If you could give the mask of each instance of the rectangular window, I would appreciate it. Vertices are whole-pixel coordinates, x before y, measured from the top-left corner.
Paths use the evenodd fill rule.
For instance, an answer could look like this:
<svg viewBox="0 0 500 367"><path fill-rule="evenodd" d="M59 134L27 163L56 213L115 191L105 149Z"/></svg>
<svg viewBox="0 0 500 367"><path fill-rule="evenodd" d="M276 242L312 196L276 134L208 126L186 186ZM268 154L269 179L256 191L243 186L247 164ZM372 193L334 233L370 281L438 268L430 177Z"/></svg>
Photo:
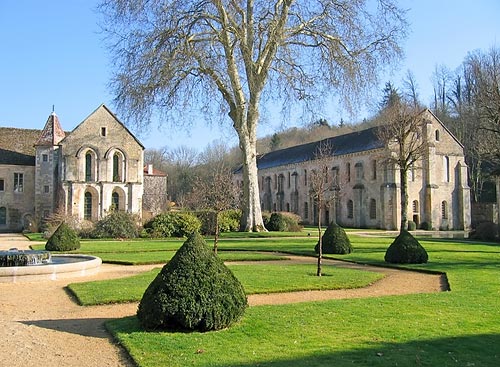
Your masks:
<svg viewBox="0 0 500 367"><path fill-rule="evenodd" d="M4 183L4 179L0 179L0 191L4 191L5 189Z"/></svg>
<svg viewBox="0 0 500 367"><path fill-rule="evenodd" d="M7 223L7 214L6 207L0 207L0 225L6 225Z"/></svg>
<svg viewBox="0 0 500 367"><path fill-rule="evenodd" d="M334 189L338 187L339 181L339 168L337 167L333 167L332 170L332 186Z"/></svg>
<svg viewBox="0 0 500 367"><path fill-rule="evenodd" d="M46 154L42 154L42 161L44 162L48 162L48 155Z"/></svg>
<svg viewBox="0 0 500 367"><path fill-rule="evenodd" d="M308 182L307 171L305 168L304 173L304 184L307 188Z"/></svg>
<svg viewBox="0 0 500 367"><path fill-rule="evenodd" d="M377 162L378 161L374 160L372 162L372 179L375 180L377 179Z"/></svg>
<svg viewBox="0 0 500 367"><path fill-rule="evenodd" d="M101 127L101 136L105 137L107 132L106 129L106 127Z"/></svg>
<svg viewBox="0 0 500 367"><path fill-rule="evenodd" d="M46 194L50 192L50 187L47 185L45 185L44 188L44 193L46 193Z"/></svg>
<svg viewBox="0 0 500 367"><path fill-rule="evenodd" d="M24 186L24 177L23 173L14 173L14 192L23 192Z"/></svg>

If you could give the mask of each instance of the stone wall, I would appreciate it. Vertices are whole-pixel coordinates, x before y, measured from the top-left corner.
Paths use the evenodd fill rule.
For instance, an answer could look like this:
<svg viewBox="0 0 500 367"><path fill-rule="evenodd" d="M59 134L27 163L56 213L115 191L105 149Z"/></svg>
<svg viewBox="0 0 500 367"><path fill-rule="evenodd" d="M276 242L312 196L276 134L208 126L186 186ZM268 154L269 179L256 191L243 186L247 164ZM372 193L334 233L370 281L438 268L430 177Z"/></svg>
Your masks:
<svg viewBox="0 0 500 367"><path fill-rule="evenodd" d="M34 204L35 200L34 195L35 170L33 166L7 165L0 165L0 179L4 179L4 191L0 191L0 207L6 207L6 225L0 225L0 232L15 232L23 230L27 227L29 222L33 222L35 209ZM14 173L23 174L23 188L22 192L14 192Z"/></svg>

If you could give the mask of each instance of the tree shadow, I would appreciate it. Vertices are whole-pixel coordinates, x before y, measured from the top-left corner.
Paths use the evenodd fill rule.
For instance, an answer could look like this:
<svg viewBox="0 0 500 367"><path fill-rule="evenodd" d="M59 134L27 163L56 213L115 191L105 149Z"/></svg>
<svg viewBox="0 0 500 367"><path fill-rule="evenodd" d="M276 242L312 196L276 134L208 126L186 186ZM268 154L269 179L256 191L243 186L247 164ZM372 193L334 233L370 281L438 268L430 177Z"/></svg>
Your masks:
<svg viewBox="0 0 500 367"><path fill-rule="evenodd" d="M81 319L58 319L34 320L20 321L20 323L30 326L34 326L42 328L89 337L108 339L111 338L105 326L105 322L111 320L110 318L83 318Z"/></svg>
<svg viewBox="0 0 500 367"><path fill-rule="evenodd" d="M438 366L442 367L457 366L491 367L500 365L500 334L482 334L468 336L450 337L427 340L412 341L405 343L374 343L366 348L328 353L320 353L303 357L277 360L242 363L219 364L220 367L247 367L251 366L270 367L287 367L291 366L298 367L305 366L309 367L330 366L340 367L355 366Z"/></svg>

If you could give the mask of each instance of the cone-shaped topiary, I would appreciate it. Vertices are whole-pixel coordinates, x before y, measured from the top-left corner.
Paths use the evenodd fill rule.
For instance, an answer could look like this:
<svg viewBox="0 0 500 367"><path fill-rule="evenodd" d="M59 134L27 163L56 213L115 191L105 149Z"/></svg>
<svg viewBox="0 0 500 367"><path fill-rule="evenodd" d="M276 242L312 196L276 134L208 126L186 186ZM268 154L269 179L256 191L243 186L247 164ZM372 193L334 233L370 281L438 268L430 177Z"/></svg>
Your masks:
<svg viewBox="0 0 500 367"><path fill-rule="evenodd" d="M185 242L168 264L167 263L146 290L139 305L137 315L144 329L172 329L205 331L223 329L235 322L243 315L247 305L247 299L242 285L229 269L224 264L207 246L199 233L193 233Z"/></svg>
<svg viewBox="0 0 500 367"><path fill-rule="evenodd" d="M333 222L331 222L324 233L322 237L322 254L348 254L352 252L352 246L348 237L344 229L337 224ZM318 253L319 251L319 241L315 247L315 252Z"/></svg>
<svg viewBox="0 0 500 367"><path fill-rule="evenodd" d="M76 232L63 221L48 240L45 245L45 249L49 251L68 251L75 250L80 248L80 241L78 237Z"/></svg>
<svg viewBox="0 0 500 367"><path fill-rule="evenodd" d="M427 263L428 259L428 255L426 251L414 237L407 231L402 231L388 248L385 255L385 261L389 263L402 264L416 264Z"/></svg>

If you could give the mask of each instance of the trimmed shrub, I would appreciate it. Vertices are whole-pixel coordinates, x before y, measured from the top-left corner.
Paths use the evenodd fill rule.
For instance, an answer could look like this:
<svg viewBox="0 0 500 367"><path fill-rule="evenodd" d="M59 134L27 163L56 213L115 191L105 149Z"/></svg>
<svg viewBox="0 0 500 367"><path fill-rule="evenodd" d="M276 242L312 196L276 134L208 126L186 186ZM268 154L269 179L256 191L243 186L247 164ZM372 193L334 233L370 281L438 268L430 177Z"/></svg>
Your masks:
<svg viewBox="0 0 500 367"><path fill-rule="evenodd" d="M134 215L123 211L112 211L107 216L96 223L94 229L90 235L94 238L136 238L138 235L138 227L136 223L136 219Z"/></svg>
<svg viewBox="0 0 500 367"><path fill-rule="evenodd" d="M158 215L144 226L151 234L152 237L186 237L195 232L199 232L201 228L201 222L195 215L185 212L166 212Z"/></svg>
<svg viewBox="0 0 500 367"><path fill-rule="evenodd" d="M284 217L281 213L275 212L271 214L267 228L270 231L277 231L282 232L286 231L287 227L287 225L286 221Z"/></svg>
<svg viewBox="0 0 500 367"><path fill-rule="evenodd" d="M273 212L270 216L268 221L264 223L266 227L269 231L277 231L284 232L282 231L298 232L302 230L302 226L299 225L300 217L295 214L287 212Z"/></svg>
<svg viewBox="0 0 500 367"><path fill-rule="evenodd" d="M407 231L402 231L388 248L385 255L385 261L389 263L402 264L416 264L427 263L428 259L428 255L426 251L416 239Z"/></svg>
<svg viewBox="0 0 500 367"><path fill-rule="evenodd" d="M231 232L238 231L240 226L241 217L242 213L241 210L231 209L233 210L226 210L221 213L219 219L219 226L221 232Z"/></svg>
<svg viewBox="0 0 500 367"><path fill-rule="evenodd" d="M48 240L45 245L45 249L49 251L68 251L75 250L80 248L80 241L75 231L64 222L63 221Z"/></svg>
<svg viewBox="0 0 500 367"><path fill-rule="evenodd" d="M410 220L409 222L408 220L408 230L411 231L415 231L416 229L416 224L415 222Z"/></svg>
<svg viewBox="0 0 500 367"><path fill-rule="evenodd" d="M219 215L219 232L230 232L239 230L241 215L241 210L223 210ZM215 233L215 218L216 212L207 210L208 211L198 211L194 213L201 222L201 233L207 235L211 235Z"/></svg>
<svg viewBox="0 0 500 367"><path fill-rule="evenodd" d="M498 225L490 221L482 222L477 224L475 229L471 233L469 238L478 239L484 241L496 241L498 234Z"/></svg>
<svg viewBox="0 0 500 367"><path fill-rule="evenodd" d="M322 237L322 254L348 254L353 251L351 243L344 229L337 224L333 222L331 222ZM315 252L318 253L319 251L319 241L315 247Z"/></svg>
<svg viewBox="0 0 500 367"><path fill-rule="evenodd" d="M168 264L167 263L146 290L140 302L137 313L138 318L145 329L150 330L165 329L206 331L226 328L241 318L247 306L247 299L242 285L229 269L224 264L207 246L200 234L194 233L187 239Z"/></svg>
<svg viewBox="0 0 500 367"><path fill-rule="evenodd" d="M265 228L269 230L269 223L271 215L271 213L269 212L262 212L262 217Z"/></svg>
<svg viewBox="0 0 500 367"><path fill-rule="evenodd" d="M420 225L420 229L425 230L430 230L431 228L428 222L422 222Z"/></svg>

